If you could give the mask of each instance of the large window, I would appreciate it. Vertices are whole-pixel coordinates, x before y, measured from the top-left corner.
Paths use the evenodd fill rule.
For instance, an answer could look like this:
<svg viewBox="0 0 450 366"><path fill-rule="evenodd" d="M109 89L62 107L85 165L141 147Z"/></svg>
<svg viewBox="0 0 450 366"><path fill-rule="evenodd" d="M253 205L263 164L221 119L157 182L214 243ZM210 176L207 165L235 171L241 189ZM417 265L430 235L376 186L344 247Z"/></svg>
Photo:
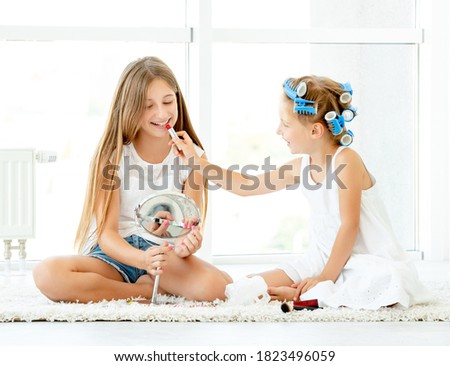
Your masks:
<svg viewBox="0 0 450 366"><path fill-rule="evenodd" d="M284 78L308 74L325 75L342 82L350 81L355 92L354 101L360 114L351 127L357 136L353 147L361 153L369 169L376 177L395 230L405 249L416 249L417 177L418 56L422 37L416 23L416 0L365 0L308 0L188 1L180 0L82 1L74 2L17 0L0 10L0 147L28 147L58 151L58 163L37 166L37 237L28 244L28 258L37 259L54 254L70 253L83 201L89 160L103 130L113 92L120 73L128 62L146 55L160 56L173 69L187 97L194 123L212 161L226 167L252 164L261 167L265 164L279 165L292 158L282 139L275 133L278 122L278 100ZM253 255L303 252L309 244L308 224L309 208L299 190L284 191L262 197L242 198L221 190L212 190L210 194L210 205L205 252L217 256Z"/></svg>

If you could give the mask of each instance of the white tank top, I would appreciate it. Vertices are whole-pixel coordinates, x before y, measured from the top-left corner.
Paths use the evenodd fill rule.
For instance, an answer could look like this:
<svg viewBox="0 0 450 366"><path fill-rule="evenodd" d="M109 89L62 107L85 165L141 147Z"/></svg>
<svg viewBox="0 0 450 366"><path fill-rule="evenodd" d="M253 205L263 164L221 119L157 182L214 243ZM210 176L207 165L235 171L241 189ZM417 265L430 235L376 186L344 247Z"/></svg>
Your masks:
<svg viewBox="0 0 450 366"><path fill-rule="evenodd" d="M191 168L184 164L182 160L174 154L172 148L162 162L157 164L152 164L145 161L140 157L132 143L128 145L124 145L119 167L117 174L120 180L120 194L119 233L123 238L135 234L150 240L152 239L136 224L135 217L135 208L148 196L166 191L177 192L182 192L184 184L191 172ZM85 251L89 251L96 243L96 238L90 235ZM204 153L202 149L195 145L196 152L200 157ZM91 233L96 229L95 218L91 228Z"/></svg>

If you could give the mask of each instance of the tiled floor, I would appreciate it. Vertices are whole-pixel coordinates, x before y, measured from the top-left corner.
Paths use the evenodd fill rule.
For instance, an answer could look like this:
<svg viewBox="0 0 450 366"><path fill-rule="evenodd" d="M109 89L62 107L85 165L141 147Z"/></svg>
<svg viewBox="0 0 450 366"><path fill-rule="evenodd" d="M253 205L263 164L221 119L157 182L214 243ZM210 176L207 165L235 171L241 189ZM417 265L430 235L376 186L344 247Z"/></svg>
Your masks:
<svg viewBox="0 0 450 366"><path fill-rule="evenodd" d="M292 345L313 346L345 346L349 345L392 346L438 346L443 345L450 346L450 323L439 322L433 323L424 322L404 323L292 323L144 323L122 322L62 323L35 322L33 323L14 323L0 324L0 345L5 346L25 345L32 346L87 346L91 345L106 346L133 346L137 345L168 346L178 345L189 346L215 346L245 345L288 346ZM423 280L444 280L450 283L450 264L441 262L420 262L417 267ZM235 278L250 272L272 268L268 266L221 266ZM13 278L12 281L21 281Z"/></svg>

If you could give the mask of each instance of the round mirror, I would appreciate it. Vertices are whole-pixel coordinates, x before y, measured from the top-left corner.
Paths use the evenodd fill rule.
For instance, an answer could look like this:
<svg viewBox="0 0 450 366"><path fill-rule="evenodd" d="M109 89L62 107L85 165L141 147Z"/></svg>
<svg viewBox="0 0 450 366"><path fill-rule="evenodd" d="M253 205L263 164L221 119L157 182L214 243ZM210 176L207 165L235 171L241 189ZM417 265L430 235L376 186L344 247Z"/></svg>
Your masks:
<svg viewBox="0 0 450 366"><path fill-rule="evenodd" d="M170 244L174 244L178 238L182 238L190 232L192 227L200 224L200 212L195 202L184 194L176 192L166 192L153 195L148 197L139 204L135 209L135 215L137 223L150 235L152 241L159 245L167 241Z"/></svg>
<svg viewBox="0 0 450 366"><path fill-rule="evenodd" d="M153 195L148 197L139 204L135 209L135 218L138 225L148 233L152 242L160 245L166 242L172 245L176 243L178 239L180 240L191 231L193 226L199 225L200 221L200 213L198 208L194 201L185 195L177 192L166 192ZM151 304L156 304L159 284L159 275L156 275L154 280L152 300L151 298Z"/></svg>

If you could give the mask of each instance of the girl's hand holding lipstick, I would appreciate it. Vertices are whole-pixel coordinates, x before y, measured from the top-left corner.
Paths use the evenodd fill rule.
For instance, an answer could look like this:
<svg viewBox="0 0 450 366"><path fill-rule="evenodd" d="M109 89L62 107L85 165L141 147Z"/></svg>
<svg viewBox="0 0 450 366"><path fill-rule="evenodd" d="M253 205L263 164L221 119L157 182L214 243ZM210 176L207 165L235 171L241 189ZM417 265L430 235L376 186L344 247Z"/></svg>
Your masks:
<svg viewBox="0 0 450 366"><path fill-rule="evenodd" d="M176 155L179 156L185 160L192 158L196 159L198 156L196 153L193 142L189 135L184 131L176 132L176 137L172 136L172 140L169 143L169 145L172 145Z"/></svg>
<svg viewBox="0 0 450 366"><path fill-rule="evenodd" d="M174 142L175 140L175 145L176 145L178 150L182 150L181 149L178 145L178 143L180 140L175 130L174 131L173 126L172 128L168 122L165 127L169 133L169 134L173 140Z"/></svg>

